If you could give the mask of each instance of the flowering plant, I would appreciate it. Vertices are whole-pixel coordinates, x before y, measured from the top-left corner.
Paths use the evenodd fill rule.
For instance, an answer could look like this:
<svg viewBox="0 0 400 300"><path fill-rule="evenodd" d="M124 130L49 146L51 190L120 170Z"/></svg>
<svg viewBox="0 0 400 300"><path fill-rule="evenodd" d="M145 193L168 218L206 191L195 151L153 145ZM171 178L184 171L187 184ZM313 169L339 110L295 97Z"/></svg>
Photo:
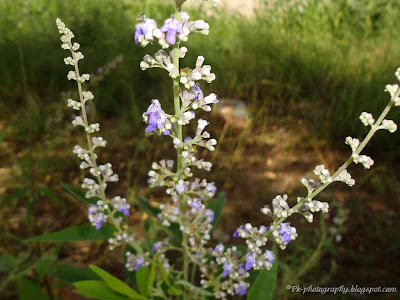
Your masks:
<svg viewBox="0 0 400 300"><path fill-rule="evenodd" d="M170 137L177 154L177 161L164 159L153 163L148 182L151 187L163 187L172 200L167 203L161 204L157 208L146 206L156 217L159 226L167 233L167 237L149 244L137 238L126 217L131 213L131 207L125 198L119 196L109 197L106 193L107 184L119 181L118 175L114 173L110 163L98 164L97 148L106 146L107 142L101 137L93 135L101 129L99 123L89 123L86 106L94 99L93 93L83 88L83 84L90 79L90 74L80 74L79 61L85 57L79 50L80 45L72 41L74 35L59 18L56 22L61 35L62 47L72 54L64 59L65 64L73 66L73 70L68 72L67 79L76 81L80 99L67 99L68 106L81 113L72 122L74 126L81 127L86 131L87 146L75 146L73 151L82 161L79 168L88 170L92 178L84 178L82 186L86 191L86 198L93 199L88 208L88 217L91 224L96 230L101 230L108 223L112 225L113 236L108 239L110 250L126 244L130 249L125 252L126 268L139 274L136 291L98 267L91 267L104 281L82 281L75 284L79 293L99 299L198 299L212 298L225 299L231 295L245 295L250 288L249 277L252 270L267 272L276 264L276 253L267 248L268 241L284 250L298 235L296 230L287 219L295 213L302 215L311 223L315 212L328 213L329 204L315 199L318 194L334 181L343 182L350 186L356 184L346 168L353 162L362 164L367 170L375 163L371 158L360 154L377 130L384 129L394 133L397 127L394 121L384 119L392 107L400 105L400 89L398 85L389 85L385 88L391 95L390 102L376 121L370 113L363 112L360 117L362 124L372 127L363 141L348 136L345 141L352 149L352 154L346 162L332 174L324 165L317 165L314 170L317 179L302 178L301 183L307 188L307 195L297 197L297 204L290 208L287 195L277 195L272 201L272 205L265 205L260 211L272 220L268 225L256 227L249 223L241 226L233 233L233 237L244 239L247 246L245 250L220 244L210 247L211 232L215 225L216 215L210 203L217 193L215 184L204 179L194 178L194 168L211 171L212 163L197 157L200 147L214 152L217 142L205 129L210 123L203 119L197 119L197 129L194 136L185 136L183 128L196 118L196 110L210 112L213 104L220 102L215 94L205 95L200 85L201 80L211 83L216 77L211 71L211 66L204 65L205 57L199 56L193 69L180 67L180 59L186 56L188 49L180 44L187 41L190 35L196 33L208 35L209 25L203 20L191 21L189 15L181 9L186 0L175 0L176 10L159 29L156 22L142 14L136 27L134 38L135 43L143 47L156 42L162 48L153 55L146 55L140 65L140 69L160 68L166 70L173 83L174 112L167 113L158 99L153 99L143 116L146 125L145 132L147 136L156 135ZM249 293L248 299L259 299L262 288L254 284ZM178 251L183 260L170 260L169 253ZM400 81L400 70L395 74ZM97 288L97 294L92 291Z"/></svg>

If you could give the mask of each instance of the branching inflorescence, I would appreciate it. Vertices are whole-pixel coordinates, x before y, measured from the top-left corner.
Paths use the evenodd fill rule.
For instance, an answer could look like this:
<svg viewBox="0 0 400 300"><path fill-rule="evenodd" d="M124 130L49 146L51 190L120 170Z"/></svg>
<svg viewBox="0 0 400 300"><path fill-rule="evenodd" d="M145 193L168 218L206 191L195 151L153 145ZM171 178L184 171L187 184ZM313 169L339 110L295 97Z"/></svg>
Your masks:
<svg viewBox="0 0 400 300"><path fill-rule="evenodd" d="M68 99L68 106L82 113L73 120L73 125L83 127L86 133L87 143L86 147L76 146L73 152L82 160L80 168L89 170L92 178L85 178L82 184L88 198L96 197L98 201L90 206L88 212L90 223L98 229L107 221L116 227L116 235L108 241L111 249L127 243L135 250L126 254L126 268L133 272L144 266L155 263L160 266L160 271L171 270L171 274L178 274L175 279L182 285L184 299L202 299L211 288L216 299L225 299L230 295L244 295L249 286L248 279L250 270L270 269L274 263L275 257L272 251L265 249L268 241L277 244L282 250L297 237L297 231L286 219L295 213L300 213L311 223L315 212L327 213L329 209L328 203L318 201L314 198L329 185L337 180L351 186L356 183L346 169L352 162L361 164L368 170L375 161L361 153L376 131L384 128L392 133L398 129L394 121L384 119L391 108L400 105L400 90L398 85L387 85L386 90L391 94L391 100L377 120L364 111L359 118L363 124L372 128L362 142L355 138L347 137L345 141L352 149L352 156L333 174L323 165L316 166L314 170L317 180L302 178L301 183L307 188L307 196L297 198L297 204L290 208L287 195L279 195L274 198L271 206L267 205L261 209L262 213L273 218L268 226L255 227L249 223L239 227L232 237L245 239L248 251L244 254L235 247L225 247L222 243L213 248L208 247L215 212L207 208L207 202L216 195L216 185L204 179L193 178L192 168L210 170L213 164L197 157L199 146L214 152L216 142L205 129L209 122L198 118L195 136L184 136L183 128L196 118L195 110L211 111L211 105L219 101L214 93L205 96L199 84L202 80L211 83L215 78L209 65L204 65L205 57L199 56L193 69L180 68L180 60L189 50L181 45L193 33L208 34L209 26L204 20L190 21L189 14L180 10L184 0L176 0L176 11L159 29L155 20L142 15L134 36L135 42L143 46L157 42L163 48L152 55L146 55L140 65L140 69L161 68L167 71L173 82L174 113L169 114L164 111L159 100L153 99L143 117L146 135L169 136L177 153L177 160L163 160L153 163L148 182L151 187L165 187L172 201L160 205L159 221L161 225L167 227L174 223L178 224L182 234L181 245L172 245L168 239L156 242L148 250L136 239L125 218L130 212L130 206L125 199L119 196L109 198L106 194L107 183L118 181L118 176L113 173L111 164L98 165L95 149L107 146L104 138L93 135L100 130L98 122L90 124L86 112L86 104L95 98L92 92L83 90L82 84L90 79L90 74L80 74L78 62L85 57L79 50L79 44L71 42L74 36L61 20L57 19L57 25L61 36L62 48L72 53L63 61L75 69L68 72L67 79L76 81L79 93L79 100ZM179 264L170 266L165 254L168 250L181 250L183 257L182 271L178 271ZM201 288L195 288L194 278L189 278L189 269L201 271ZM400 81L400 70L395 74Z"/></svg>

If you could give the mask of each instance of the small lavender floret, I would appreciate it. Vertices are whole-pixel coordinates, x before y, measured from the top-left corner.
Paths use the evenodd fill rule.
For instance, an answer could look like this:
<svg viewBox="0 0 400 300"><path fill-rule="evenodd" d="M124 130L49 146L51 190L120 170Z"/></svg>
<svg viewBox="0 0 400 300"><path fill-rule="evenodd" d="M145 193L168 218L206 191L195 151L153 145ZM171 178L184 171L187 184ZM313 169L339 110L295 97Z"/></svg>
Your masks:
<svg viewBox="0 0 400 300"><path fill-rule="evenodd" d="M281 223L280 226L279 234L281 235L283 239L284 245L286 245L293 239L292 236L294 230L295 232L295 228L291 226L290 227L290 223Z"/></svg>
<svg viewBox="0 0 400 300"><path fill-rule="evenodd" d="M96 205L91 205L88 210L88 217L92 225L98 230L101 228L103 222L104 223L106 221L107 217L104 213L102 208L100 206Z"/></svg>
<svg viewBox="0 0 400 300"><path fill-rule="evenodd" d="M234 266L233 262L230 261L226 261L223 265L223 271L222 276L223 278L227 276L228 275L233 272L233 268Z"/></svg>
<svg viewBox="0 0 400 300"><path fill-rule="evenodd" d="M160 241L156 242L152 245L152 251L155 252L156 252L162 247L163 243Z"/></svg>
<svg viewBox="0 0 400 300"><path fill-rule="evenodd" d="M211 209L206 209L205 213L206 215L206 216L210 222L213 222L215 218L215 214L214 211L210 210Z"/></svg>
<svg viewBox="0 0 400 300"><path fill-rule="evenodd" d="M188 205L192 208L192 211L197 211L197 212L201 210L203 208L203 204L201 202L198 198L194 198L192 202Z"/></svg>
<svg viewBox="0 0 400 300"><path fill-rule="evenodd" d="M239 284L235 285L235 293L238 295L242 295L246 294L247 288L247 286L245 282L240 282Z"/></svg>
<svg viewBox="0 0 400 300"><path fill-rule="evenodd" d="M157 27L156 22L152 19L147 19L143 14L142 19L143 17L143 22L136 25L135 37L135 44L142 43L146 40L153 40L153 32Z"/></svg>
<svg viewBox="0 0 400 300"><path fill-rule="evenodd" d="M266 253L265 251L264 256L271 265L274 263L275 259L275 255L272 251L268 250L266 250Z"/></svg>
<svg viewBox="0 0 400 300"><path fill-rule="evenodd" d="M166 41L171 45L175 45L177 38L177 34L183 34L183 31L182 24L176 20L174 16L172 16L172 17L166 20L165 20L164 24L161 28L160 31L166 33Z"/></svg>
<svg viewBox="0 0 400 300"><path fill-rule="evenodd" d="M253 253L248 253L245 257L246 262L245 266L245 270L248 271L254 266L256 265L256 255Z"/></svg>
<svg viewBox="0 0 400 300"><path fill-rule="evenodd" d="M219 244L214 248L213 253L216 254L222 254L225 248L225 246L221 243Z"/></svg>
<svg viewBox="0 0 400 300"><path fill-rule="evenodd" d="M165 128L165 124L167 120L168 122L168 118L165 113L161 106L160 102L156 99L154 99L151 104L148 108L145 114L148 118L148 127L146 128L146 132L149 133L154 131L157 129L161 130L164 135L168 135L170 134L170 130Z"/></svg>

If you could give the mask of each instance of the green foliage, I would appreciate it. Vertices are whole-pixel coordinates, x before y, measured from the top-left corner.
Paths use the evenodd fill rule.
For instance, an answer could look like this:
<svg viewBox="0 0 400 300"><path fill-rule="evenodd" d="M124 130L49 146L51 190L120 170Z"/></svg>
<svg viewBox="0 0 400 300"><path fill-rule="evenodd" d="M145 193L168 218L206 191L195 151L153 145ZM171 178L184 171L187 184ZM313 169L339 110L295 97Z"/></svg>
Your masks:
<svg viewBox="0 0 400 300"><path fill-rule="evenodd" d="M42 291L40 287L35 282L28 279L24 277L21 277L18 281L18 299L21 300L33 300L31 299L40 300L47 300L48 298Z"/></svg>
<svg viewBox="0 0 400 300"><path fill-rule="evenodd" d="M312 1L302 10L258 9L252 19L229 15L223 8L216 14L206 18L211 28L208 44L203 42L202 37L194 36L185 63L193 63L198 55L204 55L219 79L214 85L224 97L243 97L249 104L254 125L264 125L269 115L293 115L321 125L316 132L324 138L336 138L361 132L362 125L354 122L362 110L378 113L384 98L382 92L386 83L394 80L393 72L396 68L400 58L399 39L396 29L400 6L397 0L338 0L323 6L322 1ZM7 13L0 23L0 53L7 63L0 66L0 96L4 94L13 99L20 99L22 90L14 87L21 77L18 53L18 40L21 45L27 72L28 87L35 92L47 88L46 94L38 92L36 97L37 107L41 109L50 102L59 101L59 92L64 85L65 65L53 63L58 60L61 52L54 27L55 18L60 17L73 28L77 36L86 37L80 41L87 57L83 62L83 68L90 73L120 55L124 55L124 62L93 91L101 96L101 101L96 101L96 111L104 116L114 115L120 119L121 127L133 133L135 127L141 124L140 112L144 109L150 97L159 98L166 108L172 105L168 98L170 87L165 81L161 81L161 72L137 72L139 63L144 55L144 50L133 46L132 36L137 17L143 12L160 22L169 15L173 2L150 1L136 2L104 0L101 4L88 0L63 1L59 0L15 1L7 0L0 3L0 10ZM388 135L380 135L377 142L387 145L388 150L395 150ZM10 101L3 113L17 109L18 101ZM194 18L205 16L201 9L188 11ZM154 82L158 82L157 89L151 89ZM250 91L257 93L253 101ZM394 112L394 118L399 116L400 112ZM220 76L226 72L230 76Z"/></svg>
<svg viewBox="0 0 400 300"><path fill-rule="evenodd" d="M148 267L141 267L135 272L136 276L136 284L141 294L145 296L148 296L150 291L149 288L149 282L150 272Z"/></svg>
<svg viewBox="0 0 400 300"><path fill-rule="evenodd" d="M272 270L264 270L260 271L257 277L253 283L249 291L247 300L272 300L273 298L275 288L277 279L278 269L278 252L277 247L278 246L274 245L273 250L275 257L275 261L271 269Z"/></svg>
<svg viewBox="0 0 400 300"><path fill-rule="evenodd" d="M29 242L61 242L84 241L104 241L109 239L112 235L114 231L114 226L109 224L105 224L98 230L90 224L84 224L82 225L69 227L56 232L50 233L46 233L42 235L32 237L26 240Z"/></svg>
<svg viewBox="0 0 400 300"><path fill-rule="evenodd" d="M107 272L96 266L92 265L90 265L91 270L104 280L105 284L112 290L116 292L124 295L129 297L131 299L147 299L136 292L136 291L132 289L126 284L117 278ZM75 286L79 285L79 282L74 284Z"/></svg>
<svg viewBox="0 0 400 300"><path fill-rule="evenodd" d="M80 267L75 266L71 264L59 263L52 263L50 267L48 275L53 278L59 280L68 284L71 284L77 281L92 280L98 279L95 273L88 268Z"/></svg>
<svg viewBox="0 0 400 300"><path fill-rule="evenodd" d="M102 300L111 300L109 299L117 300L140 299L146 299L144 298L133 298L122 295L119 295L112 290L105 282L99 281L90 280L86 281L79 281L74 283L77 293L90 298Z"/></svg>
<svg viewBox="0 0 400 300"><path fill-rule="evenodd" d="M96 203L99 199L95 197L89 198L89 199L85 197L85 191L81 189L77 188L74 187L64 182L61 182L61 185L64 190L65 190L72 196L83 203L88 205Z"/></svg>

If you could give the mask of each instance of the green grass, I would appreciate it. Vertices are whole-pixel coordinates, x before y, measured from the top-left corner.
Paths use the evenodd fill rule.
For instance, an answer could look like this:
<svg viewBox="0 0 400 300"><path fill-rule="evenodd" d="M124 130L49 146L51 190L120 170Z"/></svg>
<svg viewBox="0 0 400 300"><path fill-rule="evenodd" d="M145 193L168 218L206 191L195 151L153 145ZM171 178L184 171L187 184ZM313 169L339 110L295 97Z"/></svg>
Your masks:
<svg viewBox="0 0 400 300"><path fill-rule="evenodd" d="M222 97L242 98L249 104L254 125L264 127L270 125L270 116L280 116L283 120L288 116L305 119L320 137L335 141L348 135L359 135L364 131L358 117L363 110L378 114L389 98L383 92L385 85L395 81L393 73L400 64L400 36L396 30L396 22L400 9L399 3L394 0L347 0L327 1L329 5L322 5L320 1L312 0L301 14L296 8L285 11L260 9L254 16L247 19L220 8L218 12L208 17L204 17L207 5L190 12L194 18L203 16L211 27L210 37L195 36L188 42L189 52L184 64L192 65L198 55L204 55L218 77L213 85L205 87L206 90L217 90ZM95 89L97 111L104 117L112 116L119 119L121 128L134 128L141 124L141 114L151 98L159 98L166 107L172 107L170 82L160 70L143 72L137 67L145 53L156 52L156 46L143 49L134 45L132 38L137 17L143 12L160 23L172 12L172 1L126 1L104 0L100 2L88 0L39 0L33 1L5 0L0 3L0 10L6 13L0 21L0 55L7 64L0 65L0 108L5 117L25 108L22 79L20 47L25 67L29 92L36 95L38 106L45 112L50 103L65 101L60 96L61 91L73 87L65 81L67 68L62 62L65 52L60 48L59 37L55 27L55 18L60 17L75 33L85 55L81 68L86 72L92 72L120 54L124 55L124 63ZM381 134L377 139L377 144L384 144L385 148L379 150L393 153L397 145L389 134ZM390 117L399 119L400 113L397 109Z"/></svg>

